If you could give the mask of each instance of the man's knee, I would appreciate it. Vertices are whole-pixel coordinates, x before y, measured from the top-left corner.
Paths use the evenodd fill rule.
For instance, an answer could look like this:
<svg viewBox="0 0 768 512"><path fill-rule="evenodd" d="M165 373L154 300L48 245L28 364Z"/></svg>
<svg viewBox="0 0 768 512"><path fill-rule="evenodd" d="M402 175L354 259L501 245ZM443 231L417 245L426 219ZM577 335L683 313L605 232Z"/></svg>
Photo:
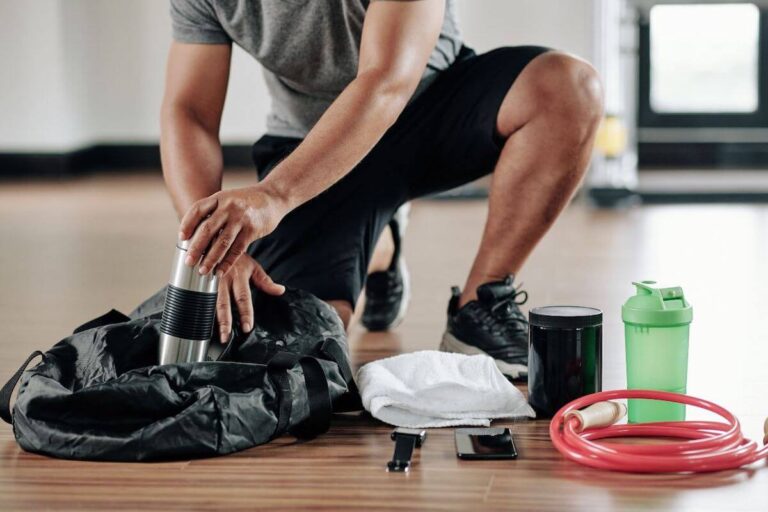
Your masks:
<svg viewBox="0 0 768 512"><path fill-rule="evenodd" d="M581 139L587 139L594 131L603 113L603 94L599 77L595 69L587 62L564 53L552 51L541 55L533 60L524 70L510 92L514 93L517 86L517 110L519 114L519 102L525 103L528 120L540 115L547 115L561 119L565 126L569 127L570 133Z"/></svg>
<svg viewBox="0 0 768 512"><path fill-rule="evenodd" d="M349 330L350 323L354 313L354 309L350 303L346 301L342 300L328 300L327 303L335 309L341 320L344 326L345 330Z"/></svg>

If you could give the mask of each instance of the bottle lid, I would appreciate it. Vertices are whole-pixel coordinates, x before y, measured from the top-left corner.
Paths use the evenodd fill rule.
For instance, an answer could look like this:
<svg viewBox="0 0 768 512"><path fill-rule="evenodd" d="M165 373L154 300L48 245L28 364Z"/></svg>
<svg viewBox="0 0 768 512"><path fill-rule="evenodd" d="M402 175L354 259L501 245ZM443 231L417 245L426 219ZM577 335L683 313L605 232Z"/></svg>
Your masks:
<svg viewBox="0 0 768 512"><path fill-rule="evenodd" d="M557 328L574 329L598 326L602 324L602 311L595 308L579 306L545 306L531 309L529 313L529 321L531 325L547 328Z"/></svg>
<svg viewBox="0 0 768 512"><path fill-rule="evenodd" d="M690 324L693 317L691 305L686 301L681 287L658 288L655 281L632 282L636 289L637 293L628 299L622 307L622 319L625 323L649 326L667 327Z"/></svg>

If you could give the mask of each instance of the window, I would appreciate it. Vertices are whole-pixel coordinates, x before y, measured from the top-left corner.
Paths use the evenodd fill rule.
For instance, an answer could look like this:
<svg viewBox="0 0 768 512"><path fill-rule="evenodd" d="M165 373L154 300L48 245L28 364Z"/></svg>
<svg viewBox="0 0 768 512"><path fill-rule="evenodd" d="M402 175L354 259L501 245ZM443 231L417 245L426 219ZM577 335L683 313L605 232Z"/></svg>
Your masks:
<svg viewBox="0 0 768 512"><path fill-rule="evenodd" d="M768 167L768 8L764 2L704 2L664 0L648 0L639 5L652 5L649 9L638 7L638 158L641 166L662 168L683 167Z"/></svg>
<svg viewBox="0 0 768 512"><path fill-rule="evenodd" d="M758 110L760 12L755 4L738 4L656 5L650 10L650 106L656 113L752 113Z"/></svg>

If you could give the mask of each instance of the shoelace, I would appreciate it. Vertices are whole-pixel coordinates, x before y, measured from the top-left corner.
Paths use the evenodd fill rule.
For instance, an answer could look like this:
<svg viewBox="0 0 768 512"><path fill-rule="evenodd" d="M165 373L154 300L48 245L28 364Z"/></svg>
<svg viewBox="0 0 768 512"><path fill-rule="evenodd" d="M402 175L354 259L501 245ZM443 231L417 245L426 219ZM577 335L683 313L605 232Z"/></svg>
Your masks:
<svg viewBox="0 0 768 512"><path fill-rule="evenodd" d="M520 289L522 284L506 297L502 298L490 307L490 312L488 316L493 320L489 323L492 334L507 335L512 337L520 333L524 333L528 323L524 314L520 311L519 306L525 304L528 299L528 292Z"/></svg>

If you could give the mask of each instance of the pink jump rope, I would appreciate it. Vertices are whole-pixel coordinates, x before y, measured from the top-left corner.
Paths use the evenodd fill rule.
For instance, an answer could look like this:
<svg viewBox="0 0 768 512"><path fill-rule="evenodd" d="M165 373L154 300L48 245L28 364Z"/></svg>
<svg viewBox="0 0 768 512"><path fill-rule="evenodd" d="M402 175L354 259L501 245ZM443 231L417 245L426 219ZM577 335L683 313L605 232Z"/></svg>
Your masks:
<svg viewBox="0 0 768 512"><path fill-rule="evenodd" d="M649 390L616 390L595 393L576 399L560 409L550 422L550 437L557 450L569 460L598 469L639 473L708 472L739 468L768 457L768 418L765 423L764 447L759 448L757 442L744 438L738 419L726 409L709 401L677 393ZM660 400L695 406L718 414L724 421L678 421L615 425L626 413L626 406L613 400L630 398ZM652 437L677 438L683 441L660 444L631 445L615 442L602 442L617 437Z"/></svg>

